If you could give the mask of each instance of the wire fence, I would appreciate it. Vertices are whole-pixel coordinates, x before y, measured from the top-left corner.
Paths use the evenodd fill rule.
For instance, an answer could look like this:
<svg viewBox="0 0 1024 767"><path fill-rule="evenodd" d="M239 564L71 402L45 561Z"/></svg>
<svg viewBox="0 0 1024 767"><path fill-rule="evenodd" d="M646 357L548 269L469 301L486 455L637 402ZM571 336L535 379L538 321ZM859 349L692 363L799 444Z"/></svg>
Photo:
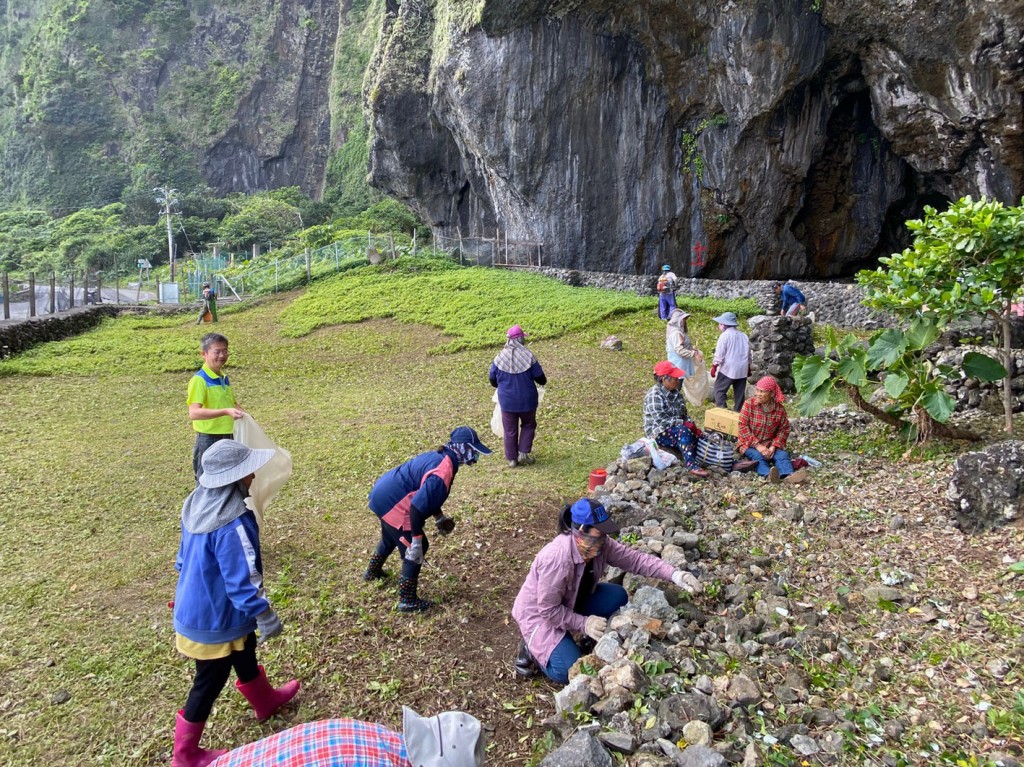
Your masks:
<svg viewBox="0 0 1024 767"><path fill-rule="evenodd" d="M3 319L24 319L95 304L130 304L149 303L190 304L200 301L203 285L209 282L221 301L290 290L318 278L369 263L376 264L403 256L442 255L465 265L495 267L540 268L543 264L543 243L511 240L497 232L494 238L472 238L436 236L425 246L403 234L377 234L355 235L301 253L278 257L272 252L248 260L218 252L211 256L193 254L191 258L180 260L174 281L149 279L149 269L140 269L137 275L102 271L36 274L32 272L0 274L0 289L3 299Z"/></svg>

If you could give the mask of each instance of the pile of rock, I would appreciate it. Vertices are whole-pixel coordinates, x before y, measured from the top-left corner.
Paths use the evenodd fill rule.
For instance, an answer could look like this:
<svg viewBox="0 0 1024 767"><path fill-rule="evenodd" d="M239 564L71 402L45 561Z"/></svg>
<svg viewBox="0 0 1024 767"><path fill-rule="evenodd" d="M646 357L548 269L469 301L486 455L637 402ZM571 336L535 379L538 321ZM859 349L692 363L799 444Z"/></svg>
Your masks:
<svg viewBox="0 0 1024 767"><path fill-rule="evenodd" d="M998 414L1003 412L1002 395L1002 381L982 382L975 379L962 378L947 385L946 390L957 401L957 410L981 409L987 412ZM960 368L964 357L968 352L975 351L997 359L1001 359L1000 351L992 347L982 347L965 345L944 349L934 354L934 359L937 364ZM1011 380L1012 398L1014 402L1014 412L1024 412L1024 349L1013 349L1015 375Z"/></svg>
<svg viewBox="0 0 1024 767"><path fill-rule="evenodd" d="M755 381L764 375L771 375L777 379L784 392L792 393L796 391L792 367L793 361L797 355L812 355L815 350L813 339L813 321L805 317L756 316L749 320L749 335L752 363L749 379Z"/></svg>

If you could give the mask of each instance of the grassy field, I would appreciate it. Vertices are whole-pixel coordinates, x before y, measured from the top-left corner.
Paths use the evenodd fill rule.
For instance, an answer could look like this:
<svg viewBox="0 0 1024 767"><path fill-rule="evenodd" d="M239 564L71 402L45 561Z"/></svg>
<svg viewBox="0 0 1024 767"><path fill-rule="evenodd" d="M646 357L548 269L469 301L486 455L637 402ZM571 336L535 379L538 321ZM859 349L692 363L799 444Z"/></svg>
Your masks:
<svg viewBox="0 0 1024 767"><path fill-rule="evenodd" d="M517 638L508 611L532 555L552 534L556 505L585 491L589 470L605 465L641 431L641 402L653 362L663 357L664 333L653 299L568 287L526 274L517 293L508 274L467 269L451 291L429 275L409 275L397 319L385 315L396 290L395 276L354 271L300 292L268 299L249 309L223 312L218 329L231 339L229 373L241 403L294 458L294 475L267 515L263 543L268 590L286 625L286 634L259 650L272 682L296 675L304 681L297 708L260 726L231 687L223 693L208 726L207 746L235 746L297 722L332 716L366 717L400 727L402 703L429 713L456 706L474 712L492 727L492 751L511 764L524 764L537 737L532 722L551 711L546 689L517 686L509 668ZM184 406L187 378L199 366L197 328L188 316L116 320L78 338L41 347L0 364L5 406L0 431L5 447L0 477L0 764L152 765L169 761L173 719L191 684L191 663L174 653L170 611L181 502L191 488L191 431ZM359 578L376 537L377 519L366 509L366 493L379 473L443 441L451 427L466 422L486 434L492 406L487 368L512 320L543 337L532 344L551 382L540 414L535 467L509 471L499 454L459 473L447 509L460 523L452 537L433 541L420 592L443 603L426 617L393 613L394 584L366 585ZM696 342L709 351L718 332L706 313L692 319ZM623 353L600 350L597 343L612 332L624 340Z"/></svg>

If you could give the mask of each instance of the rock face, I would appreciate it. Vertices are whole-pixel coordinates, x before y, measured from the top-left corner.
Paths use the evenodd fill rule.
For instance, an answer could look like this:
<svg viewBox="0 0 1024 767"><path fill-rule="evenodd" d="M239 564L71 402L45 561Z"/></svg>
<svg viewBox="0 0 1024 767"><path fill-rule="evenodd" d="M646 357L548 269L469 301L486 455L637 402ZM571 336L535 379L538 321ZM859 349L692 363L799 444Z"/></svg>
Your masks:
<svg viewBox="0 0 1024 767"><path fill-rule="evenodd" d="M1020 45L1024 8L1016 0L973 0L944 4L903 0L826 0L817 12L803 0L625 4L601 0L483 0L474 12L424 0L389 3L378 47L367 76L371 183L411 204L440 236L493 237L497 228L511 240L543 242L545 266L643 274L668 261L680 275L741 278L843 275L903 245L903 221L930 205L971 193L1016 202L1024 188L1024 122L1020 97L1024 82Z"/></svg>
<svg viewBox="0 0 1024 767"><path fill-rule="evenodd" d="M1024 513L1024 441L1005 441L991 446L982 451L963 454L956 461L946 496L952 504L958 525L964 532L977 532L1000 526L1017 519Z"/></svg>

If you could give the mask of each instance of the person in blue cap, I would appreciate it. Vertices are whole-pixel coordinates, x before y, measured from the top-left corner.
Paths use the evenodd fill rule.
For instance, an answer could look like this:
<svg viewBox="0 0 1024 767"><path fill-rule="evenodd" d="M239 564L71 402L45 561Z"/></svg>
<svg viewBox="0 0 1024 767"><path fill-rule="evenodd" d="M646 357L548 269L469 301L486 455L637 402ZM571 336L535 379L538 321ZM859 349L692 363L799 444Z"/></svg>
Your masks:
<svg viewBox="0 0 1024 767"><path fill-rule="evenodd" d="M362 577L367 581L386 579L388 574L382 568L390 554L397 548L402 559L402 568L399 583L399 600L396 607L400 612L421 612L433 607L433 602L418 597L418 578L429 544L424 528L427 519L433 517L439 534L446 535L454 531L455 521L443 514L442 507L449 495L452 483L460 465L473 465L480 454L491 454L491 450L480 441L476 431L467 426L460 426L451 432L449 441L436 450L423 453L382 475L375 483L369 494L369 507L380 519L381 537Z"/></svg>
<svg viewBox="0 0 1024 767"><path fill-rule="evenodd" d="M657 557L634 549L612 538L620 529L601 503L593 499L583 498L562 508L558 523L559 535L542 549L535 558L514 603L512 614L519 627L521 640L514 671L520 676L532 676L539 670L556 682L567 684L569 670L583 653L571 634L584 634L596 642L608 631L608 618L628 602L628 594L621 585L601 582L608 567L614 567L643 576L665 580L692 594L702 587L692 574L679 570Z"/></svg>
<svg viewBox="0 0 1024 767"><path fill-rule="evenodd" d="M659 297L659 317L663 320L668 320L673 312L676 308L675 299L675 293L678 283L678 278L672 270L669 264L662 265L662 271L657 282L657 290Z"/></svg>

